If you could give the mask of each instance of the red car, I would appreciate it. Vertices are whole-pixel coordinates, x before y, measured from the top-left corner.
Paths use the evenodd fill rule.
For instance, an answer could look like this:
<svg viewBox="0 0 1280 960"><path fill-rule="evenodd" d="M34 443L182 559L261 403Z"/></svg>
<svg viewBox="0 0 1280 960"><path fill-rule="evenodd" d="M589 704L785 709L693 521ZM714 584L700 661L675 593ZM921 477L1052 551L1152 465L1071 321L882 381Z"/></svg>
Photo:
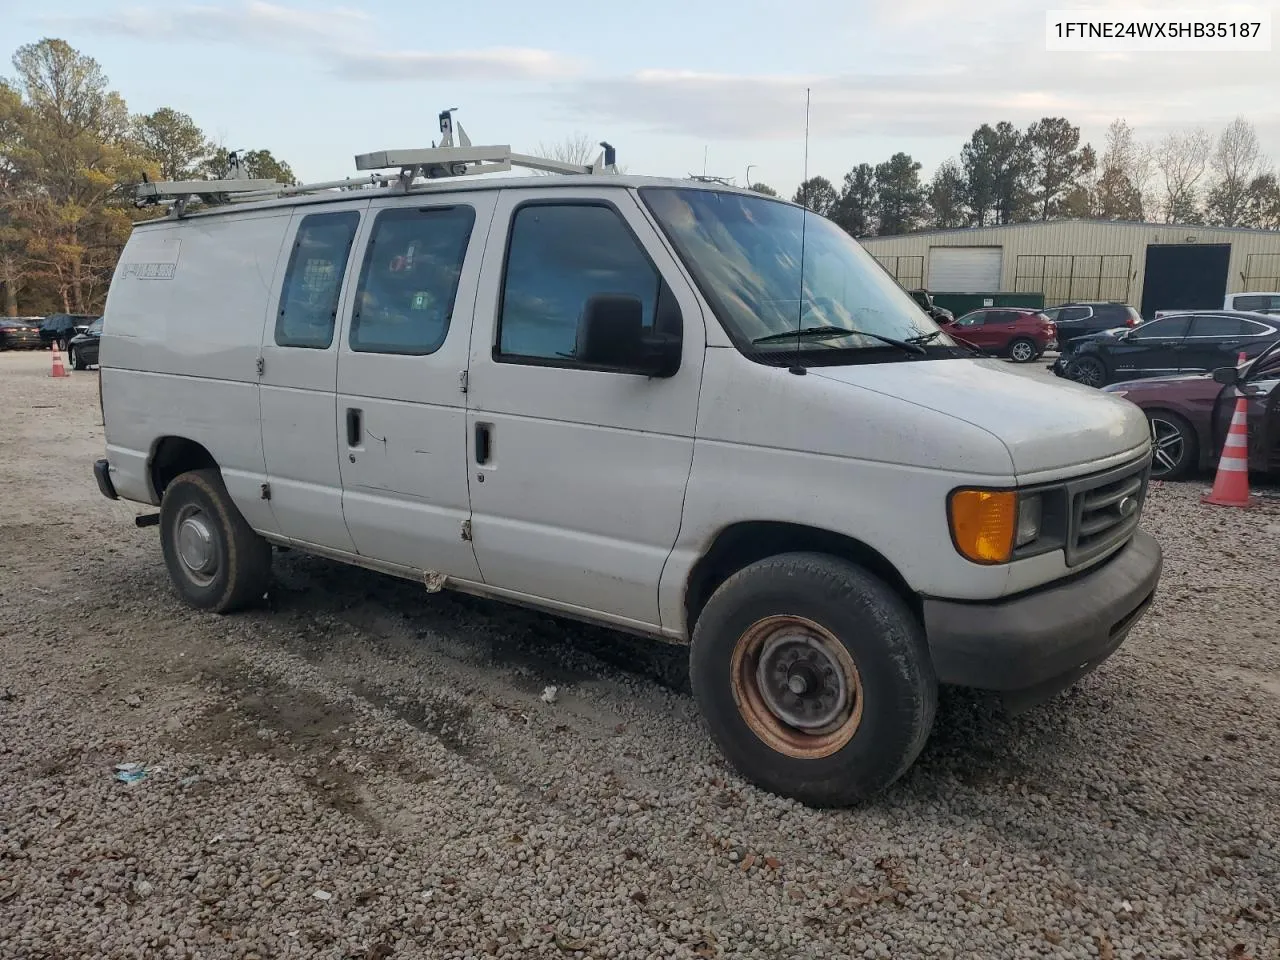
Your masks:
<svg viewBox="0 0 1280 960"><path fill-rule="evenodd" d="M1127 399L1142 408L1148 417L1155 446L1151 478L1172 480L1187 476L1193 471L1210 469L1219 458L1240 391L1248 397L1247 420L1250 469L1260 473L1280 473L1280 339L1254 358L1237 368L1227 367L1214 372L1150 378L1112 384L1101 389Z"/></svg>
<svg viewBox="0 0 1280 960"><path fill-rule="evenodd" d="M1040 311L1027 308L1003 308L991 307L972 311L943 326L948 335L988 354L1008 357L1016 362L1032 362L1056 344L1057 331L1054 323Z"/></svg>

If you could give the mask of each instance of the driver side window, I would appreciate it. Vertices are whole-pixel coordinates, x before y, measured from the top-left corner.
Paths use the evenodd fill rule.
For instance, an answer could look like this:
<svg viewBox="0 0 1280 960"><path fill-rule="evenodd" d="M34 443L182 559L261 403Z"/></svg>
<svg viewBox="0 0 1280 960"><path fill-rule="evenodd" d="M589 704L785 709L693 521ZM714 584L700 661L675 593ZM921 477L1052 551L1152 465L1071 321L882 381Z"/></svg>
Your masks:
<svg viewBox="0 0 1280 960"><path fill-rule="evenodd" d="M1190 317L1175 317L1149 321L1134 329L1130 335L1130 339L1135 340L1164 339L1180 339L1186 335L1190 321Z"/></svg>
<svg viewBox="0 0 1280 960"><path fill-rule="evenodd" d="M965 316L956 321L956 325L965 328L981 327L984 323L985 316L983 312L976 312Z"/></svg>

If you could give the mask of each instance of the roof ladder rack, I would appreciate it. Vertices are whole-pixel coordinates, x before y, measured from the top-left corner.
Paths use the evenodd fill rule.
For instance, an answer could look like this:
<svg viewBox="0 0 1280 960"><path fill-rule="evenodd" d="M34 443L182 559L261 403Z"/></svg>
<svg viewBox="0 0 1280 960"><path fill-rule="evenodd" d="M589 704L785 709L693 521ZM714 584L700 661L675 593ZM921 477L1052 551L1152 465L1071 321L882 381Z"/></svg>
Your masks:
<svg viewBox="0 0 1280 960"><path fill-rule="evenodd" d="M452 115L457 108L449 108L438 115L441 140L428 148L378 151L355 156L355 168L368 173L363 177L289 186L270 179L250 179L245 176L237 153L231 153L229 167L234 176L225 179L152 182L146 179L136 187L135 204L140 207L165 203L172 204L171 216L182 217L193 200L211 204L239 203L326 192L397 186L405 192L422 181L509 171L516 167L564 175L600 175L617 173L615 148L607 142L600 142L601 152L593 164L578 164L512 152L509 145L474 146L460 124L456 126L457 144L454 139L455 127Z"/></svg>

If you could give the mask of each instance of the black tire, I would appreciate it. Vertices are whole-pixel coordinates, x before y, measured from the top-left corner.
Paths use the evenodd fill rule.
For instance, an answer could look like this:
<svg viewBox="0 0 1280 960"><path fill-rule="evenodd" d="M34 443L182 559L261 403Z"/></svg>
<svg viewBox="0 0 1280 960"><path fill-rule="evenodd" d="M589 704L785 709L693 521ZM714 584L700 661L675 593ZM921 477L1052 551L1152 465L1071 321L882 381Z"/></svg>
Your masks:
<svg viewBox="0 0 1280 960"><path fill-rule="evenodd" d="M80 353L73 346L68 348L68 359L73 368L77 370L86 370L88 365L84 362Z"/></svg>
<svg viewBox="0 0 1280 960"><path fill-rule="evenodd" d="M912 765L928 738L937 705L937 683L922 626L900 596L878 578L853 563L818 553L789 553L761 560L732 575L715 591L696 621L690 660L691 687L713 737L730 762L746 778L769 791L818 807L844 806L867 799L893 783ZM741 678L756 673L760 658L734 654L744 644L749 645L762 624L801 620L827 633L826 645L837 641L855 666L853 688L859 692L851 734L825 734L835 739L810 756L796 756L820 740L771 714L783 734L803 744L791 753L770 744L755 729L761 725L759 682L749 691ZM773 635L780 642L789 625Z"/></svg>
<svg viewBox="0 0 1280 960"><path fill-rule="evenodd" d="M1099 388L1106 385L1109 376L1105 364L1098 358L1092 356L1076 357L1071 363L1068 369L1068 377L1075 382L1085 385Z"/></svg>
<svg viewBox="0 0 1280 960"><path fill-rule="evenodd" d="M1020 337L1013 340L1009 345L1007 352L1010 359L1018 363L1025 363L1034 361L1040 354L1035 342L1029 338Z"/></svg>
<svg viewBox="0 0 1280 960"><path fill-rule="evenodd" d="M163 494L160 522L161 544L169 574L180 595L193 607L227 614L260 600L269 584L272 553L269 544L252 530L232 501L217 469L201 469L181 474L170 483ZM214 558L201 572L184 558L179 545L179 531L188 519L193 525L190 532L201 531L209 548L204 552Z"/></svg>
<svg viewBox="0 0 1280 960"><path fill-rule="evenodd" d="M1194 430L1187 420L1173 411L1153 409L1146 411L1155 448L1152 464L1151 479L1174 481L1183 479L1194 470L1198 462L1198 439Z"/></svg>

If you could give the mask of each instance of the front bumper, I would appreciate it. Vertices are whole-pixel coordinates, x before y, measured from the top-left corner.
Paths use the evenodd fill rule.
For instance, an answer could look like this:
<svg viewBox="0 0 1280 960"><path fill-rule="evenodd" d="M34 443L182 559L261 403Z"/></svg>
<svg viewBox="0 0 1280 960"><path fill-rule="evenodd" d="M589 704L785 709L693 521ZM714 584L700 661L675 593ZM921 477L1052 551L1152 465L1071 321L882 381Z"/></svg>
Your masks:
<svg viewBox="0 0 1280 960"><path fill-rule="evenodd" d="M976 603L926 599L923 604L925 626L937 676L941 683L999 692L1008 708L1016 711L1053 697L1099 665L1119 647L1153 599L1162 569L1162 549L1155 539L1138 529L1129 543L1109 560L1072 580L999 602Z"/></svg>

